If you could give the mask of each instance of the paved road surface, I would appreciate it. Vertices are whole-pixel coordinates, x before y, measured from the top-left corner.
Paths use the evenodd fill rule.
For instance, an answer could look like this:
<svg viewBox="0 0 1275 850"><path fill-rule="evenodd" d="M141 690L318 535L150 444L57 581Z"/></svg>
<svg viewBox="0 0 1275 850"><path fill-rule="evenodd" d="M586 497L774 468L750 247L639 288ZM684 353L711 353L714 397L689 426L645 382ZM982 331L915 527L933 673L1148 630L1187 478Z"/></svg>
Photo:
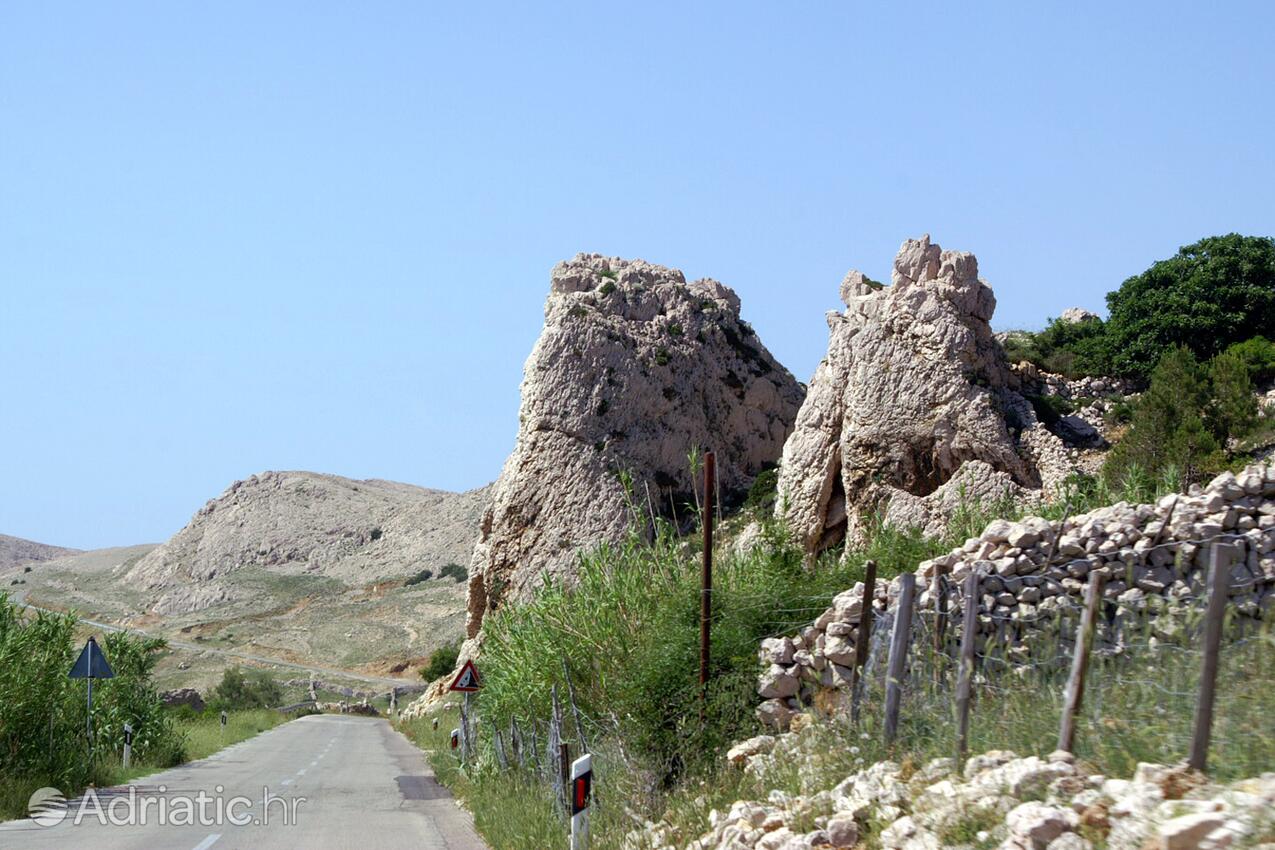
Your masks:
<svg viewBox="0 0 1275 850"><path fill-rule="evenodd" d="M435 780L420 751L382 720L332 715L315 715L296 720L228 748L207 759L139 779L131 801L128 787L100 791L101 818L84 797L69 802L63 822L46 827L29 820L0 824L0 848L61 848L93 850L235 850L279 850L295 848L330 850L417 848L424 850L486 850L472 828L471 819ZM147 813L147 824L119 825L101 822L102 818L128 819L128 810ZM262 813L265 788L274 799ZM198 793L206 795L201 820ZM86 812L79 825L73 822L78 811Z"/></svg>

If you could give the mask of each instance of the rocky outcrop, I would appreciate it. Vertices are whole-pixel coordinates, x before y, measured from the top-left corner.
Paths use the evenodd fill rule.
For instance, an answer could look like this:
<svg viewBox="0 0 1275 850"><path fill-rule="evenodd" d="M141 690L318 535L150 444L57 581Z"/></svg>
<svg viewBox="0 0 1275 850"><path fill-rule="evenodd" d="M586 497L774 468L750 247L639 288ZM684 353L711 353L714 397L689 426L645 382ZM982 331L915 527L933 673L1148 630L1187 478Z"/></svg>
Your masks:
<svg viewBox="0 0 1275 850"><path fill-rule="evenodd" d="M996 301L990 288L979 279L974 255L942 250L927 237L905 242L895 260L891 286L884 287L851 270L840 287L846 311L829 313L830 342L827 355L818 367L782 457L778 509L799 542L811 553L860 534L865 517L880 511L888 522L916 525L931 533L940 531L962 488L981 497L1046 495L1073 469L1060 441L1040 427L1029 403L1018 394L1003 350L989 327Z"/></svg>
<svg viewBox="0 0 1275 850"><path fill-rule="evenodd" d="M1221 540L1233 561L1229 574L1230 603L1241 616L1256 617L1275 606L1275 466L1253 465L1237 476L1228 471L1187 495L1170 495L1153 505L1118 504L1068 518L1062 523L1031 516L1017 522L996 519L981 534L943 556L922 562L917 569L918 608L934 610L933 576L944 575L950 588L946 609L953 623L960 621L962 583L973 572L979 575L979 635L988 638L1007 623L1016 628L1049 628L1051 616L1066 608L1076 609L1094 575L1104 577L1103 596L1113 604L1116 616L1154 603L1170 623L1201 596L1210 548L1204 541ZM799 708L817 701L836 706L848 687L862 615L863 583L838 595L825 612L799 634L763 641L759 654L764 669L757 686L764 700L757 713L766 725L784 729ZM898 593L898 579L891 584L878 582L874 610L883 614Z"/></svg>
<svg viewBox="0 0 1275 850"><path fill-rule="evenodd" d="M475 637L485 614L507 599L526 598L545 576L570 581L580 548L620 537L632 524L631 498L647 510L684 517L693 492L687 454L695 447L715 450L722 496L742 490L758 472L778 459L802 398L801 386L770 354L739 314L739 299L728 287L709 279L686 282L682 272L645 262L582 254L553 268L543 330L525 366L518 439L495 487L470 567L468 631ZM627 494L622 476L630 476L633 491Z"/></svg>
<svg viewBox="0 0 1275 850"><path fill-rule="evenodd" d="M457 494L380 480L359 481L309 472L266 472L232 484L221 496L208 502L179 533L129 567L126 580L156 594L152 610L161 615L184 614L232 601L238 590L221 579L249 567L280 573L307 573L353 582L409 575L427 567L433 571L450 562L464 563L470 553L473 531L488 497L486 489Z"/></svg>
<svg viewBox="0 0 1275 850"><path fill-rule="evenodd" d="M174 707L188 707L196 712L202 712L205 708L205 702L200 693L194 688L185 687L163 692L160 696L160 700L165 706Z"/></svg>
<svg viewBox="0 0 1275 850"><path fill-rule="evenodd" d="M688 843L675 844L668 824L652 824L629 835L625 846L671 850L675 845L704 850L803 850L876 846L891 850L936 850L943 847L995 847L999 850L1092 850L1097 846L1118 850L1190 850L1259 845L1271 828L1275 799L1275 773L1221 785L1183 767L1141 763L1129 780L1095 774L1066 753L1021 757L1010 751L991 751L968 759L962 768L952 758L936 759L913 770L889 761L873 763L829 789L804 795L773 791L764 801L738 800L726 810L714 809L709 816L710 832ZM793 733L732 761L762 778L773 765L792 772L792 762L810 758L810 746Z"/></svg>
<svg viewBox="0 0 1275 850"><path fill-rule="evenodd" d="M1100 319L1099 315L1083 307L1071 307L1064 310L1060 316L1060 321L1070 324L1078 324L1095 319Z"/></svg>

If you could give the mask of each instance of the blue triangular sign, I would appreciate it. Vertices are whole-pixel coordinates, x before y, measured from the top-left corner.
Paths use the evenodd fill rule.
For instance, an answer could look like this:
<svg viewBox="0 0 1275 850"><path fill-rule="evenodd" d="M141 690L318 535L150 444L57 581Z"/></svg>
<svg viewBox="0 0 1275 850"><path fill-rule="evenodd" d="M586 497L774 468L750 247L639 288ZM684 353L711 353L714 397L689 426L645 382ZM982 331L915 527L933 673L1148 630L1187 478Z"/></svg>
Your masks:
<svg viewBox="0 0 1275 850"><path fill-rule="evenodd" d="M68 674L70 678L85 679L100 679L113 678L114 674L108 662L94 638L90 637L87 642L79 657Z"/></svg>

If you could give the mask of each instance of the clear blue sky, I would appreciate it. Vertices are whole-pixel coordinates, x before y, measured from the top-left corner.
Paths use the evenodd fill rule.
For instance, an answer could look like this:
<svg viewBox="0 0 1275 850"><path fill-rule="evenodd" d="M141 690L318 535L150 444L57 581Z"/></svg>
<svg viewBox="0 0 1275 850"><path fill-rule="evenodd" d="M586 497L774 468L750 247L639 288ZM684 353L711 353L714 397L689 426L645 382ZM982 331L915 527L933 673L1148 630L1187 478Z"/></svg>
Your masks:
<svg viewBox="0 0 1275 850"><path fill-rule="evenodd" d="M0 532L81 548L163 540L233 480L261 470L299 468L463 490L493 480L516 435L520 369L539 330L551 264L582 250L645 258L733 285L763 340L802 381L808 379L826 346L824 312L837 306L838 281L850 266L882 279L901 240L929 231L942 246L973 251L998 297L997 327L1036 326L1073 303L1100 309L1105 292L1183 244L1216 232L1275 233L1274 5L1267 3L877 3L547 4L123 3L6 3L0 23Z"/></svg>

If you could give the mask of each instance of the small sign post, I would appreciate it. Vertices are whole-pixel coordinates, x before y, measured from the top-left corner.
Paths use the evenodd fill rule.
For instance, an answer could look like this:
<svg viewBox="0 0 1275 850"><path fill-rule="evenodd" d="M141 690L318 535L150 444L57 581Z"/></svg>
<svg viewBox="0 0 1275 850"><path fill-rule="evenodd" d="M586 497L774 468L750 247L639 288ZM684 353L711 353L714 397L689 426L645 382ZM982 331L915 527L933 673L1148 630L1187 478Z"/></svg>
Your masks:
<svg viewBox="0 0 1275 850"><path fill-rule="evenodd" d="M113 678L114 674L102 651L98 646L94 637L90 637L68 675L71 679L82 678L87 680L87 694L86 733L90 763L92 763L93 745L92 720L92 680Z"/></svg>
<svg viewBox="0 0 1275 850"><path fill-rule="evenodd" d="M589 810L592 794L592 779L591 756L587 754L572 762L570 780L570 823L571 827L570 844L571 850L587 850L589 838Z"/></svg>
<svg viewBox="0 0 1275 850"><path fill-rule="evenodd" d="M459 732L460 755L462 761L468 760L473 744L470 738L471 732L470 724L472 715L471 710L471 696L481 688L481 679L472 660L467 660L459 671L449 687L449 691L464 693L464 702L461 713L461 726Z"/></svg>
<svg viewBox="0 0 1275 850"><path fill-rule="evenodd" d="M221 737L224 741L225 730L228 722L228 716L226 711L222 710L219 717L220 725L220 731Z"/></svg>
<svg viewBox="0 0 1275 850"><path fill-rule="evenodd" d="M450 748L454 751L458 750L460 741L460 729L453 729L450 734Z"/></svg>
<svg viewBox="0 0 1275 850"><path fill-rule="evenodd" d="M126 771L130 766L132 746L134 733L132 725L126 722L123 727L124 733L123 767Z"/></svg>

